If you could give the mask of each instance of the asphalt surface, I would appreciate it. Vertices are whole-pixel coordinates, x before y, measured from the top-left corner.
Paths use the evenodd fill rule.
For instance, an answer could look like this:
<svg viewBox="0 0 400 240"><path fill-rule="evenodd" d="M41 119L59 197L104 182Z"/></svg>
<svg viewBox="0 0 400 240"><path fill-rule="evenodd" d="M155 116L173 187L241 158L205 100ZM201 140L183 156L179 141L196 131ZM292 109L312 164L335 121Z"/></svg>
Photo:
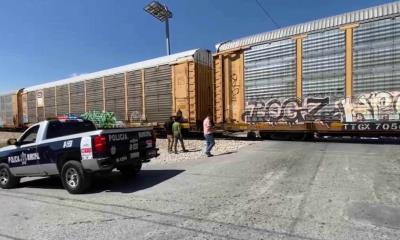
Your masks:
<svg viewBox="0 0 400 240"><path fill-rule="evenodd" d="M71 195L62 189L60 182L55 178L28 179L17 189L0 191L0 238L11 239L220 239L400 239L400 145L364 144L351 143L266 141L252 144L235 153L166 165L149 164L134 180L125 180L117 173L98 178L91 192L83 195Z"/></svg>

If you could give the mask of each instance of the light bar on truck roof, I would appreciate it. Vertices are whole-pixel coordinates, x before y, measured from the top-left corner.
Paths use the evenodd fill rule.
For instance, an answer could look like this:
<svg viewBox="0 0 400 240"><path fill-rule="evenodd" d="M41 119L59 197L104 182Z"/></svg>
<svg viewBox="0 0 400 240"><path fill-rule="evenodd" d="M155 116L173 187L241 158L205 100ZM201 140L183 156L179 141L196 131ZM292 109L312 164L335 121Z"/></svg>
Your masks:
<svg viewBox="0 0 400 240"><path fill-rule="evenodd" d="M80 117L72 114L69 114L65 115L57 116L57 120L62 122L71 121L83 122L84 120Z"/></svg>

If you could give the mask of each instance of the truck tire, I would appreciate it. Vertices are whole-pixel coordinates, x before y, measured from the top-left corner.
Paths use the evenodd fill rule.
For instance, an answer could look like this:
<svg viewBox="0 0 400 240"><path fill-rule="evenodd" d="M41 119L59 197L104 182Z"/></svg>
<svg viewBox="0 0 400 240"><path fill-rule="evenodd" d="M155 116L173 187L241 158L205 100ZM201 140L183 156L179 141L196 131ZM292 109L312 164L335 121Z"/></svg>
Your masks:
<svg viewBox="0 0 400 240"><path fill-rule="evenodd" d="M16 187L20 182L20 178L13 175L12 174L10 171L8 164L3 163L1 164L0 165L0 187L4 189L8 189Z"/></svg>
<svg viewBox="0 0 400 240"><path fill-rule="evenodd" d="M62 168L61 175L61 180L64 187L69 193L74 194L79 194L83 193L90 187L91 183L91 175L85 172L81 163L77 161L72 160L65 163Z"/></svg>
<svg viewBox="0 0 400 240"><path fill-rule="evenodd" d="M123 176L128 177L133 177L137 175L140 171L142 167L142 162L140 162L134 165L125 166L120 168L119 169Z"/></svg>

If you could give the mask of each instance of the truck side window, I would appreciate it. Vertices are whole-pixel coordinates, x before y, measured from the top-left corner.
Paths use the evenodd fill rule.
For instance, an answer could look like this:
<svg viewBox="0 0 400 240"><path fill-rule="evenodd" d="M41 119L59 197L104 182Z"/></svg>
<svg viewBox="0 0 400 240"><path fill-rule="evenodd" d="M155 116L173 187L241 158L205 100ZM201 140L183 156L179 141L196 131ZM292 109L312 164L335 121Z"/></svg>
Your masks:
<svg viewBox="0 0 400 240"><path fill-rule="evenodd" d="M21 137L20 141L21 145L30 144L35 143L36 141L37 135L39 130L39 126L36 126L30 129Z"/></svg>
<svg viewBox="0 0 400 240"><path fill-rule="evenodd" d="M50 139L69 135L77 134L85 132L92 131L96 130L96 128L92 122L87 121L81 122L75 121L65 122L53 121L49 123L46 136L46 139Z"/></svg>

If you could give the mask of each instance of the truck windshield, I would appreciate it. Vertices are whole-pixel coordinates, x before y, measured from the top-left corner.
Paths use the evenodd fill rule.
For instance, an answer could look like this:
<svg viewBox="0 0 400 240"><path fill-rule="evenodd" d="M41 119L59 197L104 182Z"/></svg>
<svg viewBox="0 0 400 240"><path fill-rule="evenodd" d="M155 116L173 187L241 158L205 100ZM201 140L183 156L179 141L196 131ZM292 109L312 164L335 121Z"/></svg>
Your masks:
<svg viewBox="0 0 400 240"><path fill-rule="evenodd" d="M48 127L46 137L46 139L56 138L59 137L76 134L92 131L96 130L95 126L92 122L88 121L78 122L80 121L68 121L64 122L56 121L50 121Z"/></svg>

